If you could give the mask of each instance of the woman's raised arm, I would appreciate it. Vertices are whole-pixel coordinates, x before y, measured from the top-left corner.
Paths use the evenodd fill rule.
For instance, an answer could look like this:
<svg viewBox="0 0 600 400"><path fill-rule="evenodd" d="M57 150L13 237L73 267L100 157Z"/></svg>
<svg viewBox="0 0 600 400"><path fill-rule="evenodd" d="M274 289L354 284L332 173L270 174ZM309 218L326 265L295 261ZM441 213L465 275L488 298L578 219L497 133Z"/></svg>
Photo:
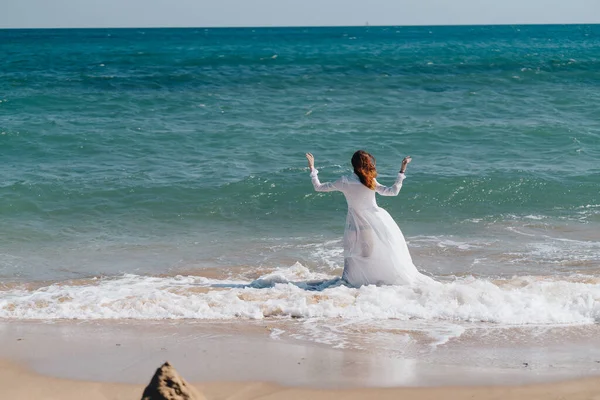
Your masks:
<svg viewBox="0 0 600 400"><path fill-rule="evenodd" d="M306 157L308 161L308 165L310 169L311 180L314 188L316 192L321 192L342 191L342 180L341 178L334 182L321 183L318 177L318 170L314 166L314 156L310 153L306 153Z"/></svg>
<svg viewBox="0 0 600 400"><path fill-rule="evenodd" d="M380 182L375 181L376 184L375 191L381 195L386 196L394 196L398 195L402 187L402 183L406 176L402 173L398 173L395 183L391 186L385 186L378 183Z"/></svg>
<svg viewBox="0 0 600 400"><path fill-rule="evenodd" d="M400 170L397 177L395 182L392 186L388 187L380 184L376 181L376 185L375 189L378 194L385 196L395 196L399 193L402 186L403 181L406 177L404 173L408 165L412 160L412 159L409 155L403 159Z"/></svg>

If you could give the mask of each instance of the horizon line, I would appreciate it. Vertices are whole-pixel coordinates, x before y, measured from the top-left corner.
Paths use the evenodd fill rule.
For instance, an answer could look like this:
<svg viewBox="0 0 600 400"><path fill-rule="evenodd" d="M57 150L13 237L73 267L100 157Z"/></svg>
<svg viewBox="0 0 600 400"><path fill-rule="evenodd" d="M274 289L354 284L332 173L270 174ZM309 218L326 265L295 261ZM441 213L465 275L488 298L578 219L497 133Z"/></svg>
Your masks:
<svg viewBox="0 0 600 400"><path fill-rule="evenodd" d="M500 23L486 24L482 23L464 24L409 24L385 25L371 24L367 23L363 25L272 25L254 26L250 25L228 26L90 26L86 27L80 26L35 27L0 27L0 30L56 30L79 29L271 29L294 28L298 29L315 28L378 28L393 27L397 28L410 27L471 27L494 26L562 26L585 25L600 25L600 22L579 22L557 23L540 23L534 22L532 23Z"/></svg>

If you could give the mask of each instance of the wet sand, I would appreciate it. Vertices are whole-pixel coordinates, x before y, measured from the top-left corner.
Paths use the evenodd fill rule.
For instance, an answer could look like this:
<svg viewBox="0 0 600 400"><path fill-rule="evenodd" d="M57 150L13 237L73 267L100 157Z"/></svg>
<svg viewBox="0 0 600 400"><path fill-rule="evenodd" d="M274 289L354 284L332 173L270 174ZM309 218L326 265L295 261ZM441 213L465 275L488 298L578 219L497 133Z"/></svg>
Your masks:
<svg viewBox="0 0 600 400"><path fill-rule="evenodd" d="M392 399L433 400L441 399L456 400L476 399L485 400L555 400L563 399L576 400L600 400L600 378L589 378L580 380L524 386L500 386L413 388L378 388L328 389L294 388L260 382L214 382L193 385L209 400L233 399L240 400L286 400L305 399L322 400L337 399L358 400L375 398L380 399ZM95 382L70 380L39 375L21 366L5 361L0 361L0 392L3 398L30 400L44 399L49 400L76 400L84 398L88 400L120 400L141 398L144 386L140 384L126 384L110 382ZM109 365L105 369L112 369Z"/></svg>
<svg viewBox="0 0 600 400"><path fill-rule="evenodd" d="M509 334L503 345L498 337L467 335L438 347L435 351L426 351L427 347L416 348L409 357L369 350L339 349L313 342L298 340L279 334L280 328L288 329L295 322L259 321L198 323L182 321L139 322L131 321L93 321L17 322L5 321L0 323L0 359L23 367L35 374L69 380L144 385L159 365L168 359L189 382L269 382L276 385L324 389L404 387L511 385L544 383L585 378L600 374L600 351L597 343L588 341L595 331L580 334L577 344L566 344L559 328L544 330L543 335L548 343L542 346L534 337L517 341L515 331Z"/></svg>

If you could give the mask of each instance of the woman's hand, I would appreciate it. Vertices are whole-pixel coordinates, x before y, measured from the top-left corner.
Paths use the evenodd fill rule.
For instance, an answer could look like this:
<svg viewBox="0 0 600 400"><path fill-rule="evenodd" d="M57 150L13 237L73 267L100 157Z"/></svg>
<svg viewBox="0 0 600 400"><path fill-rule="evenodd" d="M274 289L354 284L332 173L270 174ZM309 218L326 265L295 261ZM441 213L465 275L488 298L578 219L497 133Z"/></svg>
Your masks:
<svg viewBox="0 0 600 400"><path fill-rule="evenodd" d="M412 161L412 158L409 156L408 156L403 159L400 170L400 173L404 173L406 169L408 164Z"/></svg>
<svg viewBox="0 0 600 400"><path fill-rule="evenodd" d="M312 172L313 168L314 170L314 156L310 153L306 153L306 157L308 161L308 166Z"/></svg>

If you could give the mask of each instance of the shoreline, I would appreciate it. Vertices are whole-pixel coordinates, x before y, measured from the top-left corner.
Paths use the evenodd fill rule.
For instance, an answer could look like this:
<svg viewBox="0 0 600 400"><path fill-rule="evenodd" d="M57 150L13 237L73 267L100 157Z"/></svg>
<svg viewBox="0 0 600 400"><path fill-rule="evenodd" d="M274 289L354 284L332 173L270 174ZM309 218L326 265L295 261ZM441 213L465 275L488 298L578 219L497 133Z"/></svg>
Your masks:
<svg viewBox="0 0 600 400"><path fill-rule="evenodd" d="M366 351L333 349L325 345L288 340L272 334L276 329L269 327L270 322L232 324L227 322L193 323L179 321L134 323L130 321L52 321L0 321L0 331L4 345L0 347L0 393L2 397L26 400L74 400L84 398L91 400L115 400L138 399L158 367L165 361L169 361L187 382L191 383L208 400L292 400L299 399L325 400L342 398L346 400L379 399L396 399L431 400L435 399L522 400L548 399L591 400L600 398L600 376L554 374L527 368L484 368L458 364L450 365L436 364L416 359L403 359ZM461 345L451 351L475 351Z"/></svg>
<svg viewBox="0 0 600 400"><path fill-rule="evenodd" d="M0 347L0 360L25 367L33 373L53 379L146 385L155 369L165 361L170 361L188 382L267 382L278 386L326 390L413 387L436 387L449 386L482 387L502 385L530 385L582 379L600 379L600 352L595 342L588 339L597 332L588 332L575 343L560 342L561 334L548 330L544 334L553 344L536 345L535 338L520 342L498 343L496 339L473 342L473 335L456 339L427 352L428 347L418 348L408 357L367 348L363 350L334 348L329 344L316 343L281 334L282 325L276 321L208 322L162 321L147 322L125 321L6 321L0 321L0 332L4 345ZM283 321L293 325L297 321Z"/></svg>
<svg viewBox="0 0 600 400"><path fill-rule="evenodd" d="M208 400L228 399L245 400L257 399L282 400L290 400L310 398L314 400L325 400L341 398L348 400L358 400L375 398L388 399L436 400L442 398L452 400L465 400L469 399L490 400L498 399L515 400L558 400L562 399L577 400L594 400L600 398L600 377L533 385L513 386L448 386L428 388L410 388L406 387L382 388L320 389L285 386L257 381L253 382L212 382L192 385ZM90 400L114 400L139 399L146 384L129 384L105 382L81 381L50 377L37 374L18 364L0 360L0 392L8 398L31 400L42 398L49 400L73 400L83 398Z"/></svg>

